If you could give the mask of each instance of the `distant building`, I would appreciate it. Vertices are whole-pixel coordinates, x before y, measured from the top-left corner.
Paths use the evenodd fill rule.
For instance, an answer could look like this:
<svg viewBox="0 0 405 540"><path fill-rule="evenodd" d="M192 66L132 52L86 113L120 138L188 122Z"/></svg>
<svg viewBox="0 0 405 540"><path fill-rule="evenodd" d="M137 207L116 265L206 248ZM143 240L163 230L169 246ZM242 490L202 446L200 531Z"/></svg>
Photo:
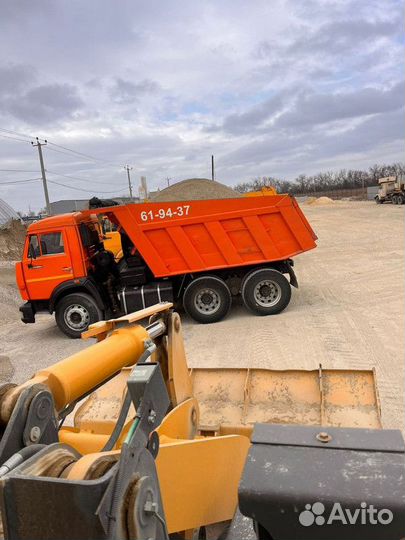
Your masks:
<svg viewBox="0 0 405 540"><path fill-rule="evenodd" d="M84 210L87 210L89 206L89 199L83 199L77 200L63 200L55 201L50 203L51 214L56 215ZM129 197L114 197L111 199L121 204L128 204L132 202L139 202L139 198L134 197L132 201Z"/></svg>
<svg viewBox="0 0 405 540"><path fill-rule="evenodd" d="M51 215L55 215L67 213L74 212L86 209L88 209L88 199L83 200L63 200L55 201L50 203Z"/></svg>

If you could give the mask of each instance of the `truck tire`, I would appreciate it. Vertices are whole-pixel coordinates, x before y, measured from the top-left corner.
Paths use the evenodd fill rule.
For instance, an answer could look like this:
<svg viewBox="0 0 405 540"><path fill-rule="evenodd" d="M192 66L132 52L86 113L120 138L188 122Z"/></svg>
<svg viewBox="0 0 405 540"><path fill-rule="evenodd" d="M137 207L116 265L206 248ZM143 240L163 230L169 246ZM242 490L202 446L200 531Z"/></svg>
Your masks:
<svg viewBox="0 0 405 540"><path fill-rule="evenodd" d="M82 333L87 329L89 325L102 319L103 314L91 296L85 293L77 292L63 297L57 304L55 310L55 316L56 322L61 331L71 338L80 338Z"/></svg>
<svg viewBox="0 0 405 540"><path fill-rule="evenodd" d="M393 196L392 200L394 204L401 205L403 204L403 199L402 195L398 194Z"/></svg>
<svg viewBox="0 0 405 540"><path fill-rule="evenodd" d="M262 268L250 272L245 278L242 284L242 298L245 306L251 311L259 315L269 315L278 313L285 309L289 303L291 298L291 288L290 284L284 275L280 272L276 270L268 268Z"/></svg>
<svg viewBox="0 0 405 540"><path fill-rule="evenodd" d="M217 322L226 316L231 306L231 293L225 282L221 279L215 276L202 276L195 279L186 287L183 297L183 305L188 315L198 322L203 323L212 323Z"/></svg>

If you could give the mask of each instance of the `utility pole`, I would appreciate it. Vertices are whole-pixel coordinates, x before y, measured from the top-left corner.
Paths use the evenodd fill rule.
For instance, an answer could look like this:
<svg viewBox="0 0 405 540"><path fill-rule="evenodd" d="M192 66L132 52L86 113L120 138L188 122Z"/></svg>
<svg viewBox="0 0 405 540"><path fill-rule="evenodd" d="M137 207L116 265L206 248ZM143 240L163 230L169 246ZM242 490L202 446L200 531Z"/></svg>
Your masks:
<svg viewBox="0 0 405 540"><path fill-rule="evenodd" d="M215 179L215 175L214 162L214 155L211 155L211 167L212 181L216 180Z"/></svg>
<svg viewBox="0 0 405 540"><path fill-rule="evenodd" d="M46 173L44 165L42 150L42 146L46 145L47 144L47 140L44 141L44 143L40 143L38 137L36 137L36 144L33 144L35 143L31 141L31 143L33 146L38 148L38 152L39 156L41 171L45 198L47 214L50 216L51 214L51 210L48 191L47 184Z"/></svg>
<svg viewBox="0 0 405 540"><path fill-rule="evenodd" d="M132 167L129 167L129 165L127 165L124 167L127 172L127 174L129 189L130 199L133 200L132 186L130 176L130 170L132 170Z"/></svg>

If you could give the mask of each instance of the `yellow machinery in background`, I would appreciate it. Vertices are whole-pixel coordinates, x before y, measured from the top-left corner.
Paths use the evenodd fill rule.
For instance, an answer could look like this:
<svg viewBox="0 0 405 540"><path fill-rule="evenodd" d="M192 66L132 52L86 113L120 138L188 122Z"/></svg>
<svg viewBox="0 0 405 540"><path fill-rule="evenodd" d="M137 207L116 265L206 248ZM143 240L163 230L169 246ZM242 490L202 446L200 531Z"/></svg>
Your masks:
<svg viewBox="0 0 405 540"><path fill-rule="evenodd" d="M121 260L123 256L121 240L121 236L115 225L109 220L107 216L100 216L100 222L103 240L104 248L107 250L112 252L117 263Z"/></svg>
<svg viewBox="0 0 405 540"><path fill-rule="evenodd" d="M285 457L303 445L301 459L294 458L295 474L289 478L287 491L294 499L300 491L289 483L300 480L314 466L313 478L322 470L322 460L334 459L338 470L341 464L333 453L338 448L347 459L345 472L356 490L365 469L358 466L379 443L371 442L371 435L379 441L382 433L379 400L373 371L315 369L311 371L278 371L262 369L189 369L186 360L180 318L169 303L163 303L118 319L95 323L84 335L84 339L95 338L97 343L35 374L33 378L20 385L5 384L0 389L0 419L2 427L0 450L1 506L5 537L12 539L82 538L163 539L174 532L187 539L204 527L224 524L232 519L238 506L258 522L256 529L269 532L283 518L278 538L300 538L292 527L291 512L297 514L298 502L282 498L282 483L270 474L287 474L272 460L281 444ZM373 475L384 473L394 496L399 494L391 479L403 468L403 460L393 465L391 450L388 457L371 464ZM272 445L256 480L249 471L268 444ZM255 491L259 481L267 482L262 506ZM370 489L381 489L381 478L371 482ZM306 463L307 450L316 462ZM352 452L353 443L358 449L355 457ZM268 503L273 494L278 503ZM139 323L149 317L149 325ZM270 513L277 508L276 519ZM368 438L363 448L362 437Z"/></svg>
<svg viewBox="0 0 405 540"><path fill-rule="evenodd" d="M267 186L269 187L265 187L261 188L261 190L253 192L248 192L243 194L244 197L268 196L272 196L277 195L277 193L276 189L272 186Z"/></svg>

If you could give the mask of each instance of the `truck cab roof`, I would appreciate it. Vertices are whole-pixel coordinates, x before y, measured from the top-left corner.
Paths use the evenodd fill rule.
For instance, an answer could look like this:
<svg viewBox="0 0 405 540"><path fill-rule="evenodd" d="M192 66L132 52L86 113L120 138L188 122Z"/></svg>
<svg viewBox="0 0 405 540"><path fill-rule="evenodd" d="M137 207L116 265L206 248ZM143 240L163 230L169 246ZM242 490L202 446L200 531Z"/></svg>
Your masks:
<svg viewBox="0 0 405 540"><path fill-rule="evenodd" d="M72 213L69 213L52 216L43 219L31 224L28 228L29 233L33 233L41 231L45 229L56 228L60 228L68 226L75 226L84 221L93 221L92 216L91 214L84 214L81 212L76 212Z"/></svg>

